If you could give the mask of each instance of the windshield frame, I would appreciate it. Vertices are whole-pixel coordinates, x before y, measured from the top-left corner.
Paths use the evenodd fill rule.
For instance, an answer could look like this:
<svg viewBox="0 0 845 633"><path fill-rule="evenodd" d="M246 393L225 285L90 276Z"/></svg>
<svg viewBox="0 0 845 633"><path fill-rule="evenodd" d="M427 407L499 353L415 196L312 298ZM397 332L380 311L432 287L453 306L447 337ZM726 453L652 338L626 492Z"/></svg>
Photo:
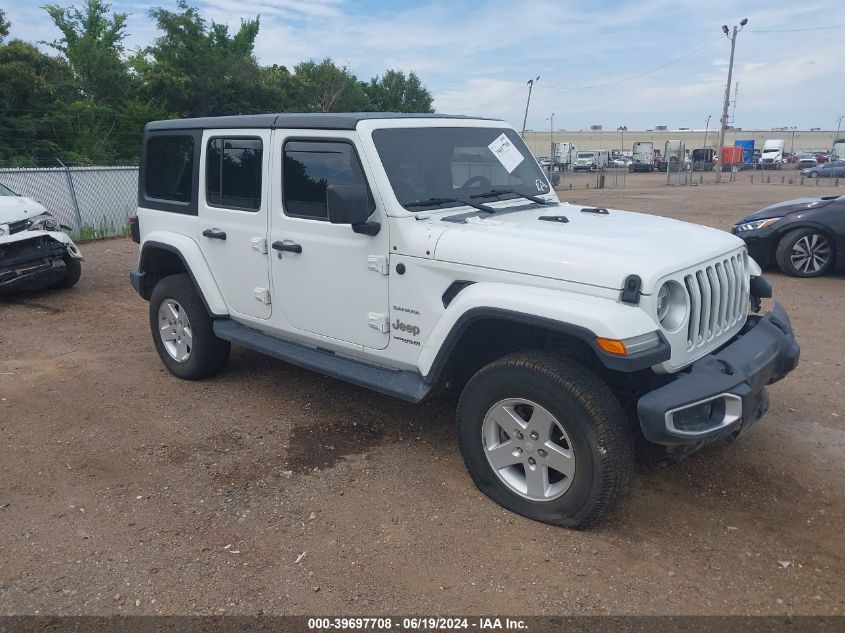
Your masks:
<svg viewBox="0 0 845 633"><path fill-rule="evenodd" d="M4 184L0 183L0 197L19 197L19 194Z"/></svg>
<svg viewBox="0 0 845 633"><path fill-rule="evenodd" d="M523 156L528 165L533 165L536 169L537 180L541 178L545 189L542 193L535 190L525 192L543 198L550 196L557 200L556 194L549 182L547 173L537 163L533 154L512 126L501 120L466 117L457 118L385 119L362 120L357 126L363 155L374 173L374 185L378 189L388 216L401 217L416 217L422 214L427 215L440 212L452 212L457 208L465 206L461 201L406 209L394 191L373 136L376 131L385 129L436 128L493 128L501 133L507 130L512 132L518 140L517 148ZM515 200L524 200L518 193L483 198L484 205L495 205L500 202L511 203ZM507 187L494 184L491 189L513 188L512 184ZM484 188L470 193L485 193L488 188ZM442 197L463 197L455 190L455 195ZM469 193L464 199L470 200Z"/></svg>

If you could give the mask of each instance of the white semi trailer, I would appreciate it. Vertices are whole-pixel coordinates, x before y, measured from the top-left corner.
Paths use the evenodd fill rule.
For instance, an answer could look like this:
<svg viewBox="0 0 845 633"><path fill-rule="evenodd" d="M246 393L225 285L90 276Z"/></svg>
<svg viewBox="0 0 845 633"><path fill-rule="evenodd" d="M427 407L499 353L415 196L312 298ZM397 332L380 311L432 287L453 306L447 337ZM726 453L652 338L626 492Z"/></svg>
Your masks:
<svg viewBox="0 0 845 633"><path fill-rule="evenodd" d="M629 167L629 171L634 172L652 172L654 168L654 144L651 142L635 142L633 145L632 162Z"/></svg>

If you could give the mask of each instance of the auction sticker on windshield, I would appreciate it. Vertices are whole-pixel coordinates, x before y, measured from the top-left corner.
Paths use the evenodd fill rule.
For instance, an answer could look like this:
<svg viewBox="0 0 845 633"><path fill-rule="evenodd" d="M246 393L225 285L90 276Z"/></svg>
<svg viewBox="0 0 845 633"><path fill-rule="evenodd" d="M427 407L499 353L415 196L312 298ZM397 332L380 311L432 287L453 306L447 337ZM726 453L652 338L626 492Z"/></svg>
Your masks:
<svg viewBox="0 0 845 633"><path fill-rule="evenodd" d="M488 147L494 155L504 167L508 173L512 173L517 166L524 160L524 156L518 150L507 137L503 132L502 134L493 141Z"/></svg>

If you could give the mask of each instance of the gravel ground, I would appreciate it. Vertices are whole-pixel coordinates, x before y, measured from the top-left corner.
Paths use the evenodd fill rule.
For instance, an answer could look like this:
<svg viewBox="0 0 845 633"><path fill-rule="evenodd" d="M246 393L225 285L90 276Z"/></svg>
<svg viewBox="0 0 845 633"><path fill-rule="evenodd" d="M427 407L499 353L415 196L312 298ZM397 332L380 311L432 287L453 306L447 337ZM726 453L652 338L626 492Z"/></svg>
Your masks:
<svg viewBox="0 0 845 633"><path fill-rule="evenodd" d="M225 373L202 383L179 381L164 370L150 342L146 305L130 288L126 274L136 263L137 247L126 239L82 245L86 259L81 282L72 290L19 295L0 302L0 435L3 443L0 495L0 613L85 614L499 613L504 614L842 614L845 606L845 504L845 392L842 388L845 320L843 277L799 281L771 272L778 300L789 310L802 346L802 363L792 375L772 388L769 415L736 444L719 443L666 470L640 464L622 504L593 530L576 532L535 523L504 511L475 490L456 448L452 407L444 403L411 406L237 348ZM581 203L659 213L723 228L745 213L806 191L797 187L730 184L667 188L659 175L630 175L625 190L567 190L561 197Z"/></svg>

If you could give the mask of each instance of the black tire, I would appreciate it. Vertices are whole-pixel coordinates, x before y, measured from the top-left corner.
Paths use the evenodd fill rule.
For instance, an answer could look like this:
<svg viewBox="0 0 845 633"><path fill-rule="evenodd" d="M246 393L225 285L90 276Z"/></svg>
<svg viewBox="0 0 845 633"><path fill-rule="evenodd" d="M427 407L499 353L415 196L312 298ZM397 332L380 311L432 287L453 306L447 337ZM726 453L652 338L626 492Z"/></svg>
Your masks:
<svg viewBox="0 0 845 633"><path fill-rule="evenodd" d="M832 268L836 256L834 243L827 235L816 229L808 228L802 228L790 231L783 236L778 243L776 250L776 260L779 267L784 273L791 276L807 278L825 275ZM818 240L823 239L827 246L827 251L816 251L819 258L826 257L824 264L815 268L819 259L815 260L811 266L813 270L802 270L793 260L793 250L799 242L807 238L806 243L812 244L814 237ZM798 260L797 264L801 265L801 260Z"/></svg>
<svg viewBox="0 0 845 633"><path fill-rule="evenodd" d="M819 172L814 170L815 171L811 171L808 175L809 178L818 178L819 176Z"/></svg>
<svg viewBox="0 0 845 633"><path fill-rule="evenodd" d="M215 336L213 332L213 321L208 313L196 288L187 273L164 277L154 286L149 305L149 317L151 332L156 349L164 365L175 375L181 378L191 380L199 380L220 372L225 366L228 360L230 349L230 343ZM159 309L166 300L175 301L187 317L191 332L191 343L189 355L182 361L176 359L168 352L159 327Z"/></svg>
<svg viewBox="0 0 845 633"><path fill-rule="evenodd" d="M65 289L73 286L80 280L82 268L80 259L65 255L63 258L67 272L67 274L60 280L51 286L51 288L58 289Z"/></svg>
<svg viewBox="0 0 845 633"><path fill-rule="evenodd" d="M494 361L477 372L464 388L457 409L457 428L460 448L467 468L477 487L485 494L508 510L537 521L578 529L590 526L622 496L629 481L633 465L634 448L630 426L616 398L604 382L587 368L567 359L558 358L542 352L527 352L510 355ZM571 450L575 456L575 471L568 489L559 497L546 501L533 501L512 490L496 474L486 456L482 432L485 417L492 407L507 398L525 398L547 409L564 426Z"/></svg>

